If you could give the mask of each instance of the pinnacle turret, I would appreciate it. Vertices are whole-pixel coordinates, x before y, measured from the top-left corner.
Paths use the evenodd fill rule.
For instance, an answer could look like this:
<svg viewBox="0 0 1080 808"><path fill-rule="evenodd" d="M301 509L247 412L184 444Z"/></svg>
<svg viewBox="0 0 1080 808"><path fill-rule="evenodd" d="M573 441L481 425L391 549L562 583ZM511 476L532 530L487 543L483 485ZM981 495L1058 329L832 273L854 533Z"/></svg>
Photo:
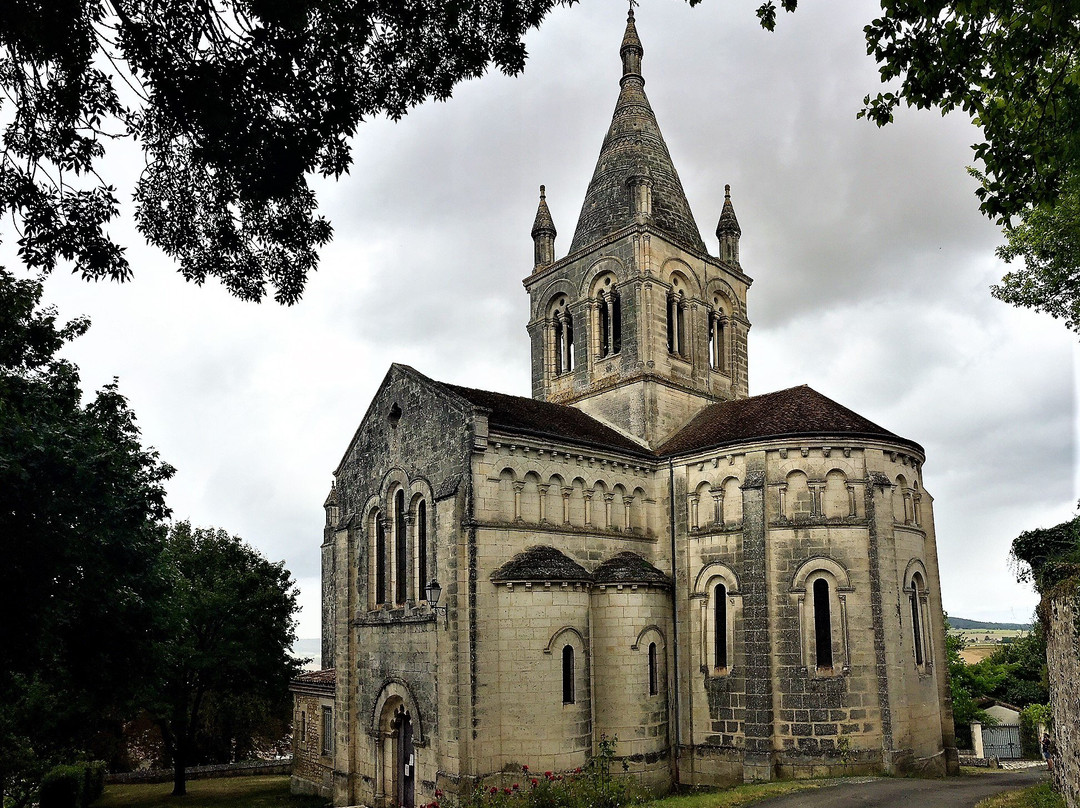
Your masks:
<svg viewBox="0 0 1080 808"><path fill-rule="evenodd" d="M716 231L720 246L720 259L739 264L739 239L741 235L741 228L738 222L730 196L730 185L725 185L725 200L717 226Z"/></svg>
<svg viewBox="0 0 1080 808"><path fill-rule="evenodd" d="M545 186L541 184L539 205L531 232L534 243L535 270L550 265L554 260L554 241L557 234L546 200Z"/></svg>

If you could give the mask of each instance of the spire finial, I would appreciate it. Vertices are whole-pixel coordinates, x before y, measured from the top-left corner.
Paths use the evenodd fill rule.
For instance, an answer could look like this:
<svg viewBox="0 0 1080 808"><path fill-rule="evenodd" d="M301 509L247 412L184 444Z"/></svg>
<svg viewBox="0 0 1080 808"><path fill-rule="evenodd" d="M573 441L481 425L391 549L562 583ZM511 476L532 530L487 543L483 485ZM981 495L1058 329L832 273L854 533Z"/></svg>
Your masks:
<svg viewBox="0 0 1080 808"><path fill-rule="evenodd" d="M620 48L620 55L622 59L624 76L629 75L636 75L640 76L641 64L643 49L636 30L634 10L635 0L631 0L629 8L625 33Z"/></svg>
<svg viewBox="0 0 1080 808"><path fill-rule="evenodd" d="M725 199L728 200L730 199L730 191L731 187L730 184L725 184Z"/></svg>
<svg viewBox="0 0 1080 808"><path fill-rule="evenodd" d="M545 185L541 184L539 189L540 191L540 199L545 201L546 197L546 192Z"/></svg>

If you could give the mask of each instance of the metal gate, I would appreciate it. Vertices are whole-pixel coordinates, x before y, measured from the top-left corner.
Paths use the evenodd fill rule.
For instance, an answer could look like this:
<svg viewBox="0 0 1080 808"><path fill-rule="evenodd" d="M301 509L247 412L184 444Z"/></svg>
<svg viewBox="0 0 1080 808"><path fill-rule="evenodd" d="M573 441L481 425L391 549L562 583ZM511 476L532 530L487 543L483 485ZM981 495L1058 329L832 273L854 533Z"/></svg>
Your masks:
<svg viewBox="0 0 1080 808"><path fill-rule="evenodd" d="M1000 759L1019 759L1022 755L1020 739L1020 726L1004 726L986 727L985 725L982 729L984 756L989 757L996 757Z"/></svg>

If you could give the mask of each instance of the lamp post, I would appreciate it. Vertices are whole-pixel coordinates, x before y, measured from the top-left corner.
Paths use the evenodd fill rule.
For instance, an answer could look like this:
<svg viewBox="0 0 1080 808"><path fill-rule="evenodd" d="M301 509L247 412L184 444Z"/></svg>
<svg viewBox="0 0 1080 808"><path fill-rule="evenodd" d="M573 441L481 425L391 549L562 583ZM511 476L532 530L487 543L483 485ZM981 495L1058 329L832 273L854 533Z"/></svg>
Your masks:
<svg viewBox="0 0 1080 808"><path fill-rule="evenodd" d="M441 607L437 605L442 592L442 588L436 579L433 578L425 587L425 596L430 608L437 614L441 611L444 615L445 628L448 628L448 607L444 606Z"/></svg>

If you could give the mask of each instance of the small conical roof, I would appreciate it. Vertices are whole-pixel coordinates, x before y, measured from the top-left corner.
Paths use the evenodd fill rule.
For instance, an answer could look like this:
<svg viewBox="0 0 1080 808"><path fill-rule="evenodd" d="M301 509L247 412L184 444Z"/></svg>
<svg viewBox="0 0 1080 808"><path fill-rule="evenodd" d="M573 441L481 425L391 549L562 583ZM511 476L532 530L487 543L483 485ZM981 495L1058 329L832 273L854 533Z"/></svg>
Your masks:
<svg viewBox="0 0 1080 808"><path fill-rule="evenodd" d="M540 198L536 215L530 236L534 238L541 234L549 234L554 238L557 234L549 209L546 202L545 185L540 185Z"/></svg>
<svg viewBox="0 0 1080 808"><path fill-rule="evenodd" d="M725 185L725 200L716 230L716 234L718 238L722 238L726 235L741 235L741 229L736 216L734 210L730 197L730 185Z"/></svg>
<svg viewBox="0 0 1080 808"><path fill-rule="evenodd" d="M706 250L660 129L644 91L644 80L640 72L640 63L643 52L631 9L620 50L623 66L620 94L578 220L570 251L575 252L597 242L612 233L634 223L634 215L628 200L627 182L647 167L651 183L652 209L651 223L678 243L701 252Z"/></svg>

